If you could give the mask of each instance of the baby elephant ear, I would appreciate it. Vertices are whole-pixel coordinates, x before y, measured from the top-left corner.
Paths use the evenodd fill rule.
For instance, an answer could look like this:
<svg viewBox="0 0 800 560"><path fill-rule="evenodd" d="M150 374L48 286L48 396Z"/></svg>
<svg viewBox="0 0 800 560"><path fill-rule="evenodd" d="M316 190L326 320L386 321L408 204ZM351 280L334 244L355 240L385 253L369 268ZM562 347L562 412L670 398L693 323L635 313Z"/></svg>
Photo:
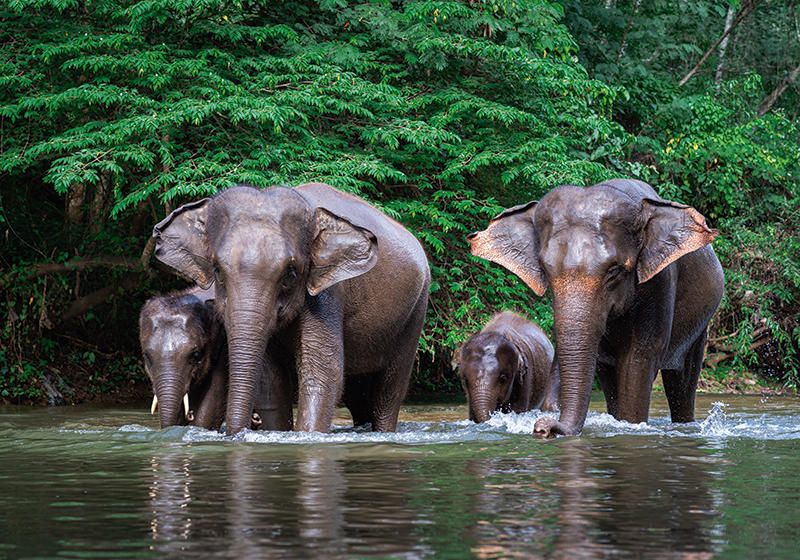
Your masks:
<svg viewBox="0 0 800 560"><path fill-rule="evenodd" d="M374 267L378 259L378 244L376 236L370 231L355 225L343 218L334 214L319 206L315 211L315 223L316 229L311 251L312 263L307 288L309 294L315 296L338 282L364 274Z"/></svg>
<svg viewBox="0 0 800 560"><path fill-rule="evenodd" d="M163 262L189 277L205 289L209 288L214 280L211 258L206 229L206 219L208 203L210 199L206 198L183 206L177 209L154 227L153 236L156 240L155 256Z"/></svg>
<svg viewBox="0 0 800 560"><path fill-rule="evenodd" d="M518 276L539 296L544 295L548 285L538 261L541 244L538 231L534 221L534 212L537 202L533 201L526 204L509 208L491 220L486 230L469 234L466 239L470 243L472 255L500 264Z"/></svg>
<svg viewBox="0 0 800 560"><path fill-rule="evenodd" d="M675 202L649 199L642 199L643 213L646 221L642 246L637 267L639 282L646 282L667 266L683 256L711 243L719 233L716 229L709 228L704 217L692 207Z"/></svg>

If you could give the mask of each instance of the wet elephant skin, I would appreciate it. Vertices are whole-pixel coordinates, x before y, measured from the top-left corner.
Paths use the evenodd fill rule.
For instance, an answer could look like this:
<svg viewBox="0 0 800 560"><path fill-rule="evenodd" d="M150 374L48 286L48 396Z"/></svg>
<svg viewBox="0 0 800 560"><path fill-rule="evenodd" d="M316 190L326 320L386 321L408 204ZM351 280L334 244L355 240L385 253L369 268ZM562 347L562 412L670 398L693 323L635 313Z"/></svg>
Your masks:
<svg viewBox="0 0 800 560"><path fill-rule="evenodd" d="M157 401L161 427L190 424L209 429L219 429L224 421L227 393L227 348L224 329L214 306L215 289L205 289L195 286L184 291L150 298L143 307L139 319L140 340L145 368L152 382L154 394ZM188 395L189 407L182 411L184 395Z"/></svg>
<svg viewBox="0 0 800 560"><path fill-rule="evenodd" d="M216 281L216 301L227 332L230 357L229 395L226 416L227 431L233 435L249 425L253 405L264 422L262 428L285 431L293 428L291 376L297 374L298 412L295 430L329 432L337 402L344 399L357 425L370 424L375 431L393 431L408 384L427 306L430 271L422 246L404 227L358 198L317 182L292 188L238 186L180 208L154 227L157 257L205 287Z"/></svg>
<svg viewBox="0 0 800 560"><path fill-rule="evenodd" d="M501 264L519 276L540 297L549 286L553 300L555 349L561 378L560 420L546 417L538 421L534 431L541 436L580 434L585 421L593 379L596 372L609 412L618 419L635 423L647 421L652 384L660 369L673 422L689 422L694 420L694 398L705 346L708 324L719 304L725 287L721 266L710 244L718 232L707 227L704 217L689 206L661 199L649 185L636 180L616 179L590 187L562 186L550 191L543 199L508 209L492 220L486 230L468 235L473 255Z"/></svg>
<svg viewBox="0 0 800 560"><path fill-rule="evenodd" d="M491 318L480 332L473 335L461 346L456 356L459 372L466 395L470 420L480 423L487 421L495 411L522 413L535 408L550 411L558 410L559 379L557 367L551 372L554 362L554 349L546 334L539 327L520 315L506 310Z"/></svg>

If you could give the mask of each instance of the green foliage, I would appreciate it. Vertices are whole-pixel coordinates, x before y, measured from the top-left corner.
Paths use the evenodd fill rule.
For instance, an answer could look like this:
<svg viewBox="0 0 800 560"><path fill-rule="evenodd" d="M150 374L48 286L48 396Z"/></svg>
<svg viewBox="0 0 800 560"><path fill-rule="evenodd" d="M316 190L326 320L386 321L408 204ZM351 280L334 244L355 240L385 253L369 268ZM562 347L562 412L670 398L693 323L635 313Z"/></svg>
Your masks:
<svg viewBox="0 0 800 560"><path fill-rule="evenodd" d="M726 295L712 329L712 350L723 354L731 353L732 366L744 369L760 368L769 376L796 388L800 382L800 293L800 198L796 198L776 211L778 219L754 229L747 227L747 218L739 217L723 220L721 224L724 234L715 245L726 272Z"/></svg>
<svg viewBox="0 0 800 560"><path fill-rule="evenodd" d="M706 98L691 106L696 115L691 122L697 124L696 129L677 136L668 141L665 149L657 152L656 156L661 165L661 175L665 190L672 196L696 207L708 217L714 219L746 213L755 222L769 221L792 198L800 194L800 146L792 140L800 137L797 128L781 114L771 113L762 118L738 125L725 118L724 108Z"/></svg>
<svg viewBox="0 0 800 560"><path fill-rule="evenodd" d="M545 0L369 2L323 1L234 3L197 0L138 2L126 0L89 4L51 0L16 0L0 4L3 26L0 53L0 124L8 131L0 155L0 172L13 180L48 185L69 204L79 195L98 224L82 243L83 250L134 254L145 247L144 227L133 237L124 231L149 208L148 224L163 216L167 205L206 196L235 183L294 185L319 180L369 198L411 227L428 249L436 289L422 347L432 355L452 347L493 311L509 306L530 307L528 290L511 275L469 257L464 234L483 227L501 207L537 197L563 181L582 184L608 178L607 161L622 161L625 133L609 119L617 91L589 77L576 60L576 45L560 20L561 6ZM57 232L40 243L42 253L75 255L74 239ZM94 349L84 347L74 365L83 367ZM24 252L23 261L32 262L37 258Z"/></svg>
<svg viewBox="0 0 800 560"><path fill-rule="evenodd" d="M764 358L758 336L768 330L786 367L787 382L797 383L797 203L800 193L800 135L796 122L800 98L789 87L765 117L755 117L760 102L800 61L800 40L795 39L793 3L766 2L738 28L724 57L718 50L685 87L676 85L722 32L728 3L705 0L558 0L492 0L216 2L206 0L78 2L70 0L8 0L0 4L0 181L0 287L7 302L0 339L0 389L17 399L36 397L36 368L65 365L95 394L141 382L135 333L137 312L146 296L175 287L177 282L143 275L125 289L120 282L134 272L128 265L29 277L31 266L102 254L146 258L150 227L176 205L242 182L261 186L321 181L363 196L409 227L426 246L434 279L416 383L429 389L459 389L448 368L451 351L494 312L504 309L523 311L549 331L552 321L548 298L536 298L513 274L472 257L464 238L504 208L539 198L557 184L590 184L615 176L633 176L653 183L664 197L694 205L722 232L716 244L725 262L729 293L713 324L719 356L732 355L735 368ZM80 299L114 285L116 294L63 325L57 318Z"/></svg>

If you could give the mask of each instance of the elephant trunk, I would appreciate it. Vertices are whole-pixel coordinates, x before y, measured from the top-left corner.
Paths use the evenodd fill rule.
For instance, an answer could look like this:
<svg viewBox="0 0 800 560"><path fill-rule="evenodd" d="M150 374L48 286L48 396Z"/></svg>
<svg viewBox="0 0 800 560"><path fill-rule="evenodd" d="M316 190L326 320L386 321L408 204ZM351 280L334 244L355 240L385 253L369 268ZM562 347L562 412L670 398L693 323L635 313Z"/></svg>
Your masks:
<svg viewBox="0 0 800 560"><path fill-rule="evenodd" d="M245 302L237 306L238 310L232 310L226 318L226 327L228 334L229 365L229 381L227 415L226 413L227 434L234 435L243 429L251 427L256 394L259 389L260 378L264 373L264 357L267 341L273 329L274 321L261 311L265 308L264 302Z"/></svg>
<svg viewBox="0 0 800 560"><path fill-rule="evenodd" d="M170 426L181 425L185 425L187 421L186 417L183 413L183 404L185 392L181 391L177 386L170 385L168 386L160 387L157 392L158 398L158 406L159 422L162 429ZM167 373L165 377L169 378Z"/></svg>
<svg viewBox="0 0 800 560"><path fill-rule="evenodd" d="M477 423L482 423L488 421L497 408L497 396L491 388L478 386L474 389L469 398L469 419Z"/></svg>
<svg viewBox="0 0 800 560"><path fill-rule="evenodd" d="M558 421L548 417L540 419L534 427L534 432L544 437L555 435L579 435L584 425L588 411L592 385L596 369L598 345L604 330L605 316L597 312L587 297L578 305L566 307L557 304L554 296L554 333L557 361L561 376L560 397L561 413Z"/></svg>

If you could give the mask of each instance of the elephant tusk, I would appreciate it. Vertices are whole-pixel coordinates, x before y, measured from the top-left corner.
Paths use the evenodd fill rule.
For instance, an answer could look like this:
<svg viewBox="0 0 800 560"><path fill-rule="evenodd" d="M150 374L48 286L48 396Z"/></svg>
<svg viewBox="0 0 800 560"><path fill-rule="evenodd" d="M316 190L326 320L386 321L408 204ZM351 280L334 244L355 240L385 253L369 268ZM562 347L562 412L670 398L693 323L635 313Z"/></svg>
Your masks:
<svg viewBox="0 0 800 560"><path fill-rule="evenodd" d="M187 416L190 414L189 401L188 393L187 392L184 396L183 401L185 412Z"/></svg>
<svg viewBox="0 0 800 560"><path fill-rule="evenodd" d="M151 415L155 413L157 407L158 401L157 397L158 396L154 395L151 407Z"/></svg>

